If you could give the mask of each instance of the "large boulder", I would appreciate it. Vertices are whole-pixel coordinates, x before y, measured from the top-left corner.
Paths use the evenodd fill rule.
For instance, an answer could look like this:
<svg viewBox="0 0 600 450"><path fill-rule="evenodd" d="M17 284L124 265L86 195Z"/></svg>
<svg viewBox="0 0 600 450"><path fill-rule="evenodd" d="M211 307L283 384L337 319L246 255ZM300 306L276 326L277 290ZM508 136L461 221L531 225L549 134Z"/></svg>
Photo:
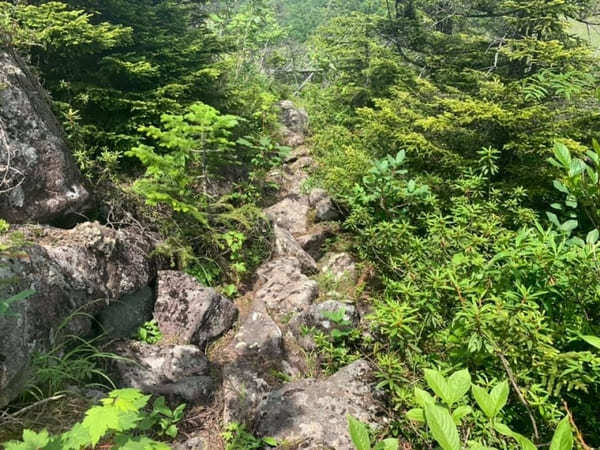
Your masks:
<svg viewBox="0 0 600 450"><path fill-rule="evenodd" d="M351 450L355 449L348 433L347 416L351 415L364 423L375 424L378 416L382 414L382 409L374 395L369 366L365 360L359 360L344 368L334 375L324 380L308 379L285 384L282 388L267 395L258 408L256 419L255 428L259 436L271 436L278 440L298 444L295 448L320 450L324 449Z"/></svg>
<svg viewBox="0 0 600 450"><path fill-rule="evenodd" d="M154 311L154 316L166 341L181 344L193 344L204 347L211 341L219 337L232 327L238 315L238 310L232 302L211 288L202 285L195 279L186 273L175 271L158 271L158 293Z"/></svg>
<svg viewBox="0 0 600 450"><path fill-rule="evenodd" d="M47 223L68 213L81 210L89 199L89 195L83 184L81 176L73 158L60 124L52 112L49 99L37 80L25 64L13 51L0 48L0 217L12 223L36 222Z"/></svg>
<svg viewBox="0 0 600 450"><path fill-rule="evenodd" d="M266 215L272 220L274 224L289 231L293 235L302 234L307 232L309 220L308 221L309 206L307 198L302 197L296 198L290 196L270 207L265 210Z"/></svg>
<svg viewBox="0 0 600 450"><path fill-rule="evenodd" d="M58 325L78 310L93 314L127 295L140 291L154 279L155 275L150 256L151 246L138 234L110 229L95 223L86 223L69 230L29 225L18 227L15 231L0 235L0 246L13 246L12 250L0 252L0 298L6 298L28 289L33 289L36 293L28 299L13 304L9 315L0 315L0 406L4 405L16 396L26 382L32 352L48 350L51 344L51 336ZM91 320L71 321L72 332L82 334L91 331ZM9 244L17 239L21 243Z"/></svg>
<svg viewBox="0 0 600 450"><path fill-rule="evenodd" d="M114 350L125 359L115 360L115 365L121 386L136 388L148 393L162 395L174 399L182 399L188 402L208 402L217 386L210 374L210 365L206 357L198 347L191 345L179 345L157 346L135 341L126 341L117 344Z"/></svg>

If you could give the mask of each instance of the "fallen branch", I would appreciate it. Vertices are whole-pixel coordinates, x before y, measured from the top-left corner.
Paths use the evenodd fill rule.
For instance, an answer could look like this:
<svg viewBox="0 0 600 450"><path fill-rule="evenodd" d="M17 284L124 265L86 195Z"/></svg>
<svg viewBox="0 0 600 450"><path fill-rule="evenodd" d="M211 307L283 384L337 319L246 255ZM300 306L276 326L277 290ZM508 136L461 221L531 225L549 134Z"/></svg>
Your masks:
<svg viewBox="0 0 600 450"><path fill-rule="evenodd" d="M539 440L539 434L536 422L532 411L529 404L522 394L522 392L517 383L515 377L509 364L505 357L501 352L497 350L497 353L502 363L511 383L519 398L521 402L525 407L528 413L530 420L532 424L534 435L536 440Z"/></svg>

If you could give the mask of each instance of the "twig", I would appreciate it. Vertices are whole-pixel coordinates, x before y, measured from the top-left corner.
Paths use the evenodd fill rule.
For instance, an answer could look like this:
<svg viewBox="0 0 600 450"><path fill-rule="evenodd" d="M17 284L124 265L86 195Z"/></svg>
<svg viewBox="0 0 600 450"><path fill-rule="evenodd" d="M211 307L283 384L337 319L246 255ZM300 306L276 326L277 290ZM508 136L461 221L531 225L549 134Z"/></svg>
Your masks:
<svg viewBox="0 0 600 450"><path fill-rule="evenodd" d="M29 410L41 405L64 398L67 394L60 394L54 396L43 399L32 404L17 411L17 412L10 414L10 416L15 417L21 415Z"/></svg>
<svg viewBox="0 0 600 450"><path fill-rule="evenodd" d="M511 383L517 394L520 400L525 407L528 413L531 422L533 427L534 437L535 435L536 440L539 440L539 435L537 425L531 409L527 401L524 397L516 381L513 373L508 362L503 354L497 349L497 353L511 382Z"/></svg>
<svg viewBox="0 0 600 450"><path fill-rule="evenodd" d="M563 405L567 414L569 418L570 423L576 434L577 439L580 444L584 450L592 450L592 447L588 446L585 442L581 433L575 422L572 414L568 407L568 406L565 400L563 400Z"/></svg>

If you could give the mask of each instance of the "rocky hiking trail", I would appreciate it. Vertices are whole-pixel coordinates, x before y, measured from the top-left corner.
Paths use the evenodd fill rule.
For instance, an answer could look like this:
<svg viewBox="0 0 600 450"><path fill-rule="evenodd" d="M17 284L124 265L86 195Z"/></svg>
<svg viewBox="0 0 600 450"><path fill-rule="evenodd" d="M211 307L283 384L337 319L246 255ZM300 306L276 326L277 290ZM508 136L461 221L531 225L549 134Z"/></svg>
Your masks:
<svg viewBox="0 0 600 450"><path fill-rule="evenodd" d="M238 421L259 437L271 436L287 449L353 449L347 430L347 414L374 425L383 412L376 398L369 363L360 359L329 377L321 376L314 361L315 343L302 331L307 327L327 332L339 324L332 323L327 313L344 311L346 322L357 326L360 319L356 306L341 293L321 292L315 276L327 274L331 279L357 281L356 268L350 254L323 254L324 241L336 233L338 210L324 191L317 189L304 193L303 185L314 162L305 141L308 124L307 114L288 101L281 102L284 144L293 147L283 166L271 172L270 179L281 187L274 204L264 210L273 223L272 257L256 271L253 288L234 302L182 272L156 269L151 253L153 246L139 229L115 230L94 222L85 222L67 230L44 225L14 225L12 229L21 232L25 241L30 242L25 253L1 259L0 278L19 280L9 288L16 292L32 288L36 294L15 306L14 316L0 318L0 408L6 405L23 390L34 352L50 350L58 324L83 308L87 315L68 321L66 331L82 337L94 333L93 314L112 338L118 338L110 350L126 358L113 362L116 381L120 387L136 387L148 393L164 395L175 403L186 402L188 412L175 449L223 449L221 432L225 424ZM69 213L60 205L71 205L72 186L79 186L81 181L61 131L47 117L28 113L27 104L35 110L37 97L25 95L22 86L32 76L17 62L1 81L7 86L0 94L10 114L4 119L12 136L19 136L20 142L37 142L42 135L52 135L53 146L13 145L13 161L22 161L28 168L30 160L53 161L55 194L40 218L20 207L36 203L35 178L26 178L20 186L18 202L8 199L15 222L35 222ZM128 339L137 328L151 318L156 319L165 337L156 345ZM21 134L11 133L12 122ZM34 146L43 153L32 154Z"/></svg>
<svg viewBox="0 0 600 450"><path fill-rule="evenodd" d="M284 165L270 175L281 187L277 202L264 211L273 222L274 238L272 257L257 270L253 289L234 303L182 273L167 271L158 271L158 294L154 314L167 341L174 340L178 345L150 345L131 341L121 345L120 352L140 364L134 365L122 361L118 365L123 383L146 391L181 398L195 406L192 411L194 425L183 430L188 439L176 445L176 449L219 449L223 444L219 434L224 424L235 422L243 424L259 437L273 437L286 449L353 449L347 430L347 415L351 414L363 422L374 423L382 411L374 396L369 364L361 359L328 377L315 378L315 367L308 356L315 348L311 338L303 334L303 326L329 332L333 325L325 312L345 311L345 318L355 326L360 318L354 304L320 294L317 281L311 278L319 273L327 273L336 280L356 279L356 266L348 254L322 254L324 240L335 232L336 224L326 222L338 216L330 198L321 189L304 194L302 187L313 161L304 142L307 121L306 116L289 102L283 102L286 144L294 147Z"/></svg>

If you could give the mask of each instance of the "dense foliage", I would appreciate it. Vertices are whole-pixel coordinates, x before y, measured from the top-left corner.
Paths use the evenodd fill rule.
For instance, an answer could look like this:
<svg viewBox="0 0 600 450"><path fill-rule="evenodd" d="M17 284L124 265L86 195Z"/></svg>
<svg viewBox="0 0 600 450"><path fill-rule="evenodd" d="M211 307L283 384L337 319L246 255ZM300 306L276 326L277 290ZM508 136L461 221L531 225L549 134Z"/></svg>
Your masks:
<svg viewBox="0 0 600 450"><path fill-rule="evenodd" d="M362 328L316 336L326 374L366 354L373 362L391 414L388 428L372 431L350 418L350 428L359 448L392 448L405 440L415 448L532 448L545 445L558 449L600 447L600 264L597 257L600 236L599 55L575 25L595 26L600 6L596 0L351 0L270 1L66 0L62 2L0 2L0 45L17 47L36 66L69 135L77 161L106 204L95 218L118 227L133 223L161 235L161 262L177 266L233 296L258 264L269 255L269 225L258 208L268 192L267 172L280 162L286 149L277 144L277 101L295 93L311 115L313 153L318 163L308 184L326 188L344 213L343 228L332 247L350 249L364 268L356 296L370 312ZM234 424L225 431L229 447L275 445ZM107 429L115 439L131 427ZM43 433L26 439L59 440ZM14 300L0 300L0 313Z"/></svg>

